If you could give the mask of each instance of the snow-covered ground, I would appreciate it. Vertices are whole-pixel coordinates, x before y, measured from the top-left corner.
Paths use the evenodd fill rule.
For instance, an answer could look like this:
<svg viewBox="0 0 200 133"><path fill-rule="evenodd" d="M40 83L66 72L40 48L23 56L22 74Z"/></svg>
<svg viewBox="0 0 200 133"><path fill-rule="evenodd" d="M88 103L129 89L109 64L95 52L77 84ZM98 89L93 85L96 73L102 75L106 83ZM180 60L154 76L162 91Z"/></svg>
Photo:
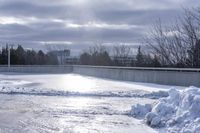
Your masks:
<svg viewBox="0 0 200 133"><path fill-rule="evenodd" d="M165 132L165 129L155 129L150 127L141 119L135 118L130 115L131 106L138 104L155 104L158 102L158 98L163 97L167 97L168 95L167 91L172 87L170 86L159 85L143 83L126 82L110 80L78 75L76 74L27 74L5 73L0 75L0 132L12 133L14 132L19 133L34 132L49 132L82 133L89 132L93 133L97 132L110 133L130 133L134 132L141 133L157 133L162 131ZM183 89L183 87L175 87L179 89Z"/></svg>

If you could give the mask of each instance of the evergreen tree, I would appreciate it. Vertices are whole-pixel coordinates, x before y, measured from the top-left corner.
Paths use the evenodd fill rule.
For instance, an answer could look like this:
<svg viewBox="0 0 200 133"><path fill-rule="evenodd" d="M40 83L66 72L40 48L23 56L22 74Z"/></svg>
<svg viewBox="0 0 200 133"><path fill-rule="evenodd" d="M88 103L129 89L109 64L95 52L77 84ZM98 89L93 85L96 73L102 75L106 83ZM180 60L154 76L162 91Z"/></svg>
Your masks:
<svg viewBox="0 0 200 133"><path fill-rule="evenodd" d="M10 49L10 60L11 65L34 65L38 64L42 65L47 64L51 65L50 64L54 65L58 64L58 61L55 55L51 54L45 54L41 49L38 53L33 50L24 50L24 48L20 45L18 45L17 49L14 49L12 46ZM0 53L0 64L3 65L7 65L8 63L8 45L6 45L6 48L2 48L1 52Z"/></svg>
<svg viewBox="0 0 200 133"><path fill-rule="evenodd" d="M144 57L141 51L141 47L139 46L137 55L136 56L136 66L140 67L144 66Z"/></svg>
<svg viewBox="0 0 200 133"><path fill-rule="evenodd" d="M146 55L143 55L143 59L144 57L143 62L144 60L143 65L145 67L153 67L152 63L153 61L152 56L151 58L150 54Z"/></svg>
<svg viewBox="0 0 200 133"><path fill-rule="evenodd" d="M24 65L25 63L25 52L22 46L20 45L19 44L16 50L16 64L20 65Z"/></svg>
<svg viewBox="0 0 200 133"><path fill-rule="evenodd" d="M10 64L12 65L16 64L17 59L16 55L16 51L12 46L10 49Z"/></svg>
<svg viewBox="0 0 200 133"><path fill-rule="evenodd" d="M46 64L46 60L45 55L42 50L39 50L37 54L37 63L38 65L42 65Z"/></svg>
<svg viewBox="0 0 200 133"><path fill-rule="evenodd" d="M2 57L2 63L3 65L8 64L8 48L6 47L7 48L2 48L2 55L1 53Z"/></svg>
<svg viewBox="0 0 200 133"><path fill-rule="evenodd" d="M152 66L155 67L161 67L161 63L160 63L158 58L155 54L154 57L152 61Z"/></svg>
<svg viewBox="0 0 200 133"><path fill-rule="evenodd" d="M195 45L194 49L193 58L194 67L198 67L199 69L200 65L200 40L198 40Z"/></svg>

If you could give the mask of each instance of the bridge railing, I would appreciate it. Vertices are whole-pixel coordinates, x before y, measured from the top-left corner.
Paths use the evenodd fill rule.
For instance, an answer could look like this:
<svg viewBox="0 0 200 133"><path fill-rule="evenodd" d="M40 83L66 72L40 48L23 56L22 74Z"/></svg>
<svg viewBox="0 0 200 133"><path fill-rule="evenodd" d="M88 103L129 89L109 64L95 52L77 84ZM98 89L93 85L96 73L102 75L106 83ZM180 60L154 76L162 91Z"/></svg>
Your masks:
<svg viewBox="0 0 200 133"><path fill-rule="evenodd" d="M6 72L27 73L51 73L58 74L75 73L85 75L111 79L118 80L128 81L139 82L143 82L161 84L169 85L188 86L196 86L200 87L200 69L196 68L158 68L136 67L129 67L107 66L99 66L77 65L12 65L9 67L6 65L0 65L0 72Z"/></svg>
<svg viewBox="0 0 200 133"><path fill-rule="evenodd" d="M9 67L75 67L90 68L98 68L113 69L118 69L133 70L147 70L162 71L174 71L189 72L200 72L200 68L177 68L161 67L129 67L113 66L100 66L84 65L12 65ZM0 65L0 69L2 67L8 67L8 65Z"/></svg>

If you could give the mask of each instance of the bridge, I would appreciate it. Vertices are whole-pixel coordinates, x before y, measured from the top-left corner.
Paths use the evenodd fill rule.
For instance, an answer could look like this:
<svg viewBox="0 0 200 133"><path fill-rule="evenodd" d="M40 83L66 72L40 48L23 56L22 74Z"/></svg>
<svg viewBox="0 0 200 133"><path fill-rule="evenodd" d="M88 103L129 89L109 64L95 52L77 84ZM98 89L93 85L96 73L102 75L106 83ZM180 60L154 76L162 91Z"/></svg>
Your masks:
<svg viewBox="0 0 200 133"><path fill-rule="evenodd" d="M3 73L7 72L12 73L53 73L57 74L57 73L61 74L74 73L84 75L93 76L103 78L118 80L127 81L138 82L153 83L167 85L188 86L195 86L200 87L200 69L186 68L157 68L135 67L127 67L105 66L98 66L76 65L25 65L11 65L10 67L2 65L1 67L0 65L0 72Z"/></svg>

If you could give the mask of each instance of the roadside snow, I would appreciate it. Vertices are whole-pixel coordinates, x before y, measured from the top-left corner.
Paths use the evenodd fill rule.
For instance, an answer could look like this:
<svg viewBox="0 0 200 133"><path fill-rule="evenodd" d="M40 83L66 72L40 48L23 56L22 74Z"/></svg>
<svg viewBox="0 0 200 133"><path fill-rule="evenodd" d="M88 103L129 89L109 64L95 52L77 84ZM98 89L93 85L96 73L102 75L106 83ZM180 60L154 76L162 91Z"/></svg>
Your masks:
<svg viewBox="0 0 200 133"><path fill-rule="evenodd" d="M94 97L112 97L137 98L145 98L154 99L158 99L162 97L166 97L168 96L168 92L164 91L152 92L147 92L135 90L136 91L114 91L116 92L110 91L95 91L83 92L69 91L57 89L40 88L22 87L6 87L2 86L4 87L0 87L0 94L11 94L11 95L15 94L32 95L49 96L69 96Z"/></svg>
<svg viewBox="0 0 200 133"><path fill-rule="evenodd" d="M5 80L0 80L0 86L15 86L24 85L32 83L31 82L23 80L13 80L7 79Z"/></svg>
<svg viewBox="0 0 200 133"><path fill-rule="evenodd" d="M133 106L132 107L130 114L131 115L138 118L140 117L144 117L146 114L152 110L152 105L150 104L140 105L142 104L137 104Z"/></svg>
<svg viewBox="0 0 200 133"><path fill-rule="evenodd" d="M132 107L130 114L135 117L137 118L143 116L144 119L146 123L150 126L155 128L159 128L163 127L166 128L167 132L170 133L177 133L175 132L184 133L200 133L200 89L195 87L189 87L182 91L179 91L175 89L171 89L168 93L169 93L169 97L159 99L159 101L154 105L140 105L138 104ZM152 108L150 107L153 106Z"/></svg>

